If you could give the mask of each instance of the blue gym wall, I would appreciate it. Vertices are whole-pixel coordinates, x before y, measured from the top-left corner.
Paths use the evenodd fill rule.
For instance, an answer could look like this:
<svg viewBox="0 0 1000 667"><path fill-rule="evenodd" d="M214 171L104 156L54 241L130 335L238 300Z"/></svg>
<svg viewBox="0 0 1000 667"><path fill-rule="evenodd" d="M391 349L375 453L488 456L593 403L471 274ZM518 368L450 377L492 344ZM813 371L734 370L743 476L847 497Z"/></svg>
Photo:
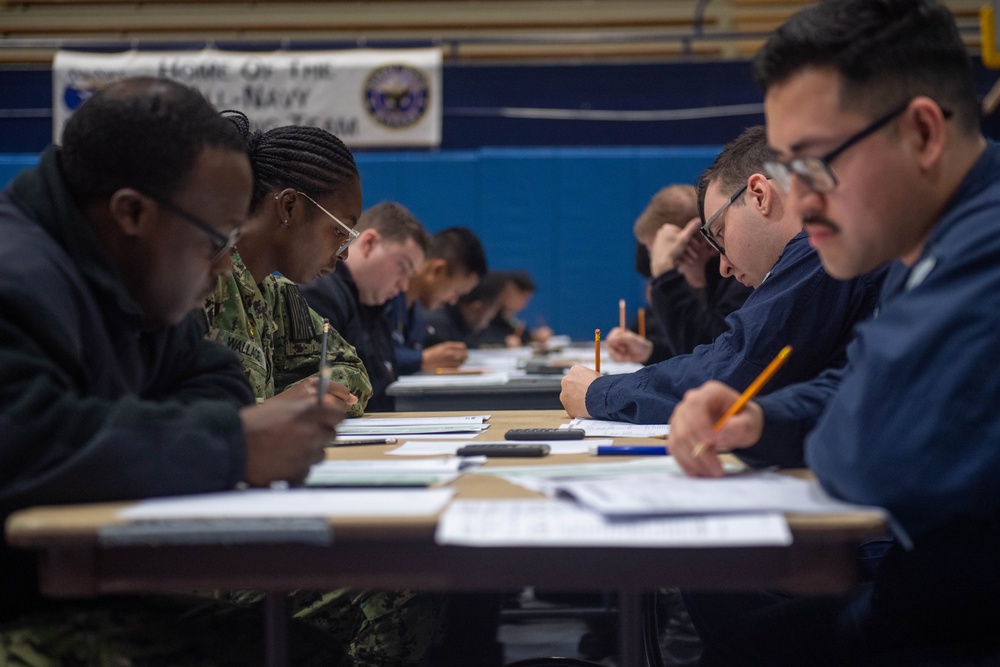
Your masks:
<svg viewBox="0 0 1000 667"><path fill-rule="evenodd" d="M643 281L635 274L632 223L656 190L673 182L693 183L722 145L747 126L763 122L760 113L700 117L682 112L680 119L637 122L621 121L549 120L511 117L504 108L600 110L687 110L761 103L761 96L752 81L748 62L705 63L503 66L446 64L444 71L443 141L440 151L356 152L363 183L365 207L388 199L403 202L433 231L455 225L469 226L484 240L491 268L524 268L532 273L540 289L524 316L529 326L541 319L558 332L587 340L597 327L606 330L617 324L617 299L627 298L631 318L642 299ZM51 72L46 68L0 69L0 184L5 183L19 170L34 163L51 136ZM980 96L987 92L997 75L975 63ZM983 126L988 136L999 136L995 115Z"/></svg>

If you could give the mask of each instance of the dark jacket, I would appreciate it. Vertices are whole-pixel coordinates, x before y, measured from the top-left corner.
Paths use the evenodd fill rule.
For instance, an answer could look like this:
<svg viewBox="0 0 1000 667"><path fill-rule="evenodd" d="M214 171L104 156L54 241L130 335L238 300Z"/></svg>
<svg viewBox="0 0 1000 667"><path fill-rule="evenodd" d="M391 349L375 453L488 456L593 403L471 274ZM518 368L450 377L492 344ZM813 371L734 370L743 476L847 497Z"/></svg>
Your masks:
<svg viewBox="0 0 1000 667"><path fill-rule="evenodd" d="M245 446L238 409L255 401L238 359L223 346L204 340L192 319L168 328L146 320L84 216L70 196L58 168L56 149L48 148L37 167L22 174L0 197L0 510L0 519L17 509L40 504L110 501L231 489L243 478L245 464ZM3 547L0 552L3 603L19 604L33 593L24 585L31 577L14 554Z"/></svg>
<svg viewBox="0 0 1000 667"><path fill-rule="evenodd" d="M461 313L459 306L447 304L440 308L426 312L425 319L425 346L431 346L446 341L468 342L473 333Z"/></svg>
<svg viewBox="0 0 1000 667"><path fill-rule="evenodd" d="M852 606L852 616L865 620L861 632L900 638L910 646L949 643L967 648L970 663L979 646L997 655L996 619L1000 617L1000 397L1000 254L1000 144L991 141L952 197L911 270L897 262L886 280L877 316L858 327L843 370L802 386L791 387L760 400L765 416L765 437L795 437L797 420L801 431L815 425L805 442L806 461L824 488L839 499L887 508L914 544L910 550L898 542L881 564L865 607Z"/></svg>
<svg viewBox="0 0 1000 667"><path fill-rule="evenodd" d="M419 372L422 367L422 355L426 331L425 318L426 310L418 301L407 307L406 293L401 293L387 303L386 312L393 340L396 368L399 375L407 375Z"/></svg>
<svg viewBox="0 0 1000 667"><path fill-rule="evenodd" d="M825 272L816 253L809 245L805 233L798 233L787 245L769 275L740 308L727 318L728 330L709 345L698 346L693 353L676 357L629 374L600 377L589 388L586 399L587 411L596 418L643 423L665 423L685 392L711 379L720 380L742 392L785 345L792 345L793 352L783 367L765 387L762 393L814 378L829 368L844 365L846 347L855 324L867 318L874 310L885 268L849 281L834 280ZM753 464L802 466L801 444L779 451L771 451L767 460L756 459L752 448L739 453Z"/></svg>
<svg viewBox="0 0 1000 667"><path fill-rule="evenodd" d="M698 345L710 343L727 330L726 318L734 311L741 307L753 291L731 277L725 278L719 274L719 258L712 258L705 267L706 285L704 289L695 291L690 287L682 274L674 269L652 279L649 292L651 309L656 320L658 336L654 341L654 352L648 363L654 363L678 355L691 353ZM657 340L662 342L662 348L656 345Z"/></svg>
<svg viewBox="0 0 1000 667"><path fill-rule="evenodd" d="M393 341L384 306L368 306L361 304L357 287L347 265L341 261L332 274L317 279L300 289L309 304L321 317L329 319L331 326L338 330L345 340L354 346L368 373L374 395L366 407L368 412L394 410L394 400L385 393L386 387L397 379Z"/></svg>

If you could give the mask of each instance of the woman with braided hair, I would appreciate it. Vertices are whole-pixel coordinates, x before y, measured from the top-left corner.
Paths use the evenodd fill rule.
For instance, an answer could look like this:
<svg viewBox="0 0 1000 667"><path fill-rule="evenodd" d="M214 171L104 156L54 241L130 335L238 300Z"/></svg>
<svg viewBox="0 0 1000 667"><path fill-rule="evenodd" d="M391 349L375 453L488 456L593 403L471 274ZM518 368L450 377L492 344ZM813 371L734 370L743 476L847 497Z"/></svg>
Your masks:
<svg viewBox="0 0 1000 667"><path fill-rule="evenodd" d="M250 213L232 255L233 275L222 277L204 307L206 336L231 348L241 360L258 401L316 393L322 323L318 315L309 308L295 283L307 282L334 269L339 259L346 257L363 201L359 175L350 150L335 136L317 127L285 126L263 132L251 130L249 119L238 111L223 112L245 139L254 177ZM328 344L328 360L333 374L328 393L352 416L360 416L372 392L367 373L355 350L334 330Z"/></svg>
<svg viewBox="0 0 1000 667"><path fill-rule="evenodd" d="M249 215L232 255L233 275L221 278L204 308L207 336L227 345L239 355L259 401L277 400L304 392L315 394L317 384L314 377L319 362L322 321L300 294L297 285L333 271L338 261L346 259L362 205L360 178L351 152L337 137L319 128L302 126L278 127L265 132L253 131L244 113L222 112L236 125L246 142L254 179ZM423 665L436 637L444 596L404 591L382 592L341 589L334 591L297 591L289 598L295 617L320 629L328 641L343 648L352 667ZM373 391L367 373L354 348L331 328L328 344L328 360L333 373L329 392L353 416L360 416ZM230 600L249 605L261 604L264 595L256 590L229 593Z"/></svg>

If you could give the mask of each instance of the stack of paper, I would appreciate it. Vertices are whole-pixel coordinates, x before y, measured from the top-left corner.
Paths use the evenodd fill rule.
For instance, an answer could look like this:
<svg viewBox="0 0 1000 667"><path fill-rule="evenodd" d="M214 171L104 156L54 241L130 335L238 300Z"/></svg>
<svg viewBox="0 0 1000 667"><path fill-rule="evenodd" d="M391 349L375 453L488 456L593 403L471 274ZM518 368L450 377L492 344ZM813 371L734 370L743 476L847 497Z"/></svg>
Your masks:
<svg viewBox="0 0 1000 667"><path fill-rule="evenodd" d="M584 430L587 436L611 437L654 438L663 438L669 434L669 424L655 424L649 425L603 420L574 418L567 424L562 425L558 428L564 429L571 428Z"/></svg>
<svg viewBox="0 0 1000 667"><path fill-rule="evenodd" d="M792 538L784 517L777 513L734 516L709 516L678 518L644 518L621 521L610 521L595 513L568 502L545 500L512 500L506 501L460 500L452 503L439 521L436 537L438 543L471 546L570 546L697 547L783 545L791 544Z"/></svg>
<svg viewBox="0 0 1000 667"><path fill-rule="evenodd" d="M409 441L402 445L385 453L400 456L430 456L455 455L458 449L469 444L481 445L500 444L544 444L550 446L550 454L554 455L563 454L586 454L593 446L608 446L612 444L611 439L600 440L559 440L533 441L529 443L525 441L485 441L464 439L460 441L452 440L424 440L417 442Z"/></svg>
<svg viewBox="0 0 1000 667"><path fill-rule="evenodd" d="M408 438L416 436L453 437L466 438L475 436L466 436L461 434L477 434L490 428L485 422L490 415L477 415L475 416L447 417L376 418L359 418L344 420L337 428L337 439L348 439L359 436L368 437L401 437Z"/></svg>
<svg viewBox="0 0 1000 667"><path fill-rule="evenodd" d="M418 374L401 376L394 382L394 386L412 388L466 387L475 386L501 386L509 383L509 375L505 372L487 372L487 373L464 375L459 374L429 375Z"/></svg>
<svg viewBox="0 0 1000 667"><path fill-rule="evenodd" d="M477 467L478 463L467 458L458 457L416 460L328 460L313 466L305 482L305 486L320 487L422 487L445 484L456 478L460 472Z"/></svg>
<svg viewBox="0 0 1000 667"><path fill-rule="evenodd" d="M602 514L610 516L644 516L661 515L759 512L820 513L885 512L881 509L850 504L830 497L815 481L801 479L768 471L757 471L719 478L694 478L681 475L653 474L557 481L553 486L556 491L574 498L580 503Z"/></svg>
<svg viewBox="0 0 1000 667"><path fill-rule="evenodd" d="M405 490L324 490L302 489L280 490L253 489L247 490L143 500L119 512L119 518L132 521L147 520L210 519L389 516L423 516L437 514L451 498L454 491L449 489Z"/></svg>

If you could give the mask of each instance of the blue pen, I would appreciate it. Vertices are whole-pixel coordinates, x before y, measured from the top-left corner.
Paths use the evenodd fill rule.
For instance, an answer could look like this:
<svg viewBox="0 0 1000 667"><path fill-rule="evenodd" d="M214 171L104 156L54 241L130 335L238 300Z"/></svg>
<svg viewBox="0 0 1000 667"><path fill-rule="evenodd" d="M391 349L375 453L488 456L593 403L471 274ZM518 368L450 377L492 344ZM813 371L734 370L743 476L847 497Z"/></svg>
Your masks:
<svg viewBox="0 0 1000 667"><path fill-rule="evenodd" d="M628 456L651 455L668 455L667 446L629 446L599 446L591 450L598 456Z"/></svg>

